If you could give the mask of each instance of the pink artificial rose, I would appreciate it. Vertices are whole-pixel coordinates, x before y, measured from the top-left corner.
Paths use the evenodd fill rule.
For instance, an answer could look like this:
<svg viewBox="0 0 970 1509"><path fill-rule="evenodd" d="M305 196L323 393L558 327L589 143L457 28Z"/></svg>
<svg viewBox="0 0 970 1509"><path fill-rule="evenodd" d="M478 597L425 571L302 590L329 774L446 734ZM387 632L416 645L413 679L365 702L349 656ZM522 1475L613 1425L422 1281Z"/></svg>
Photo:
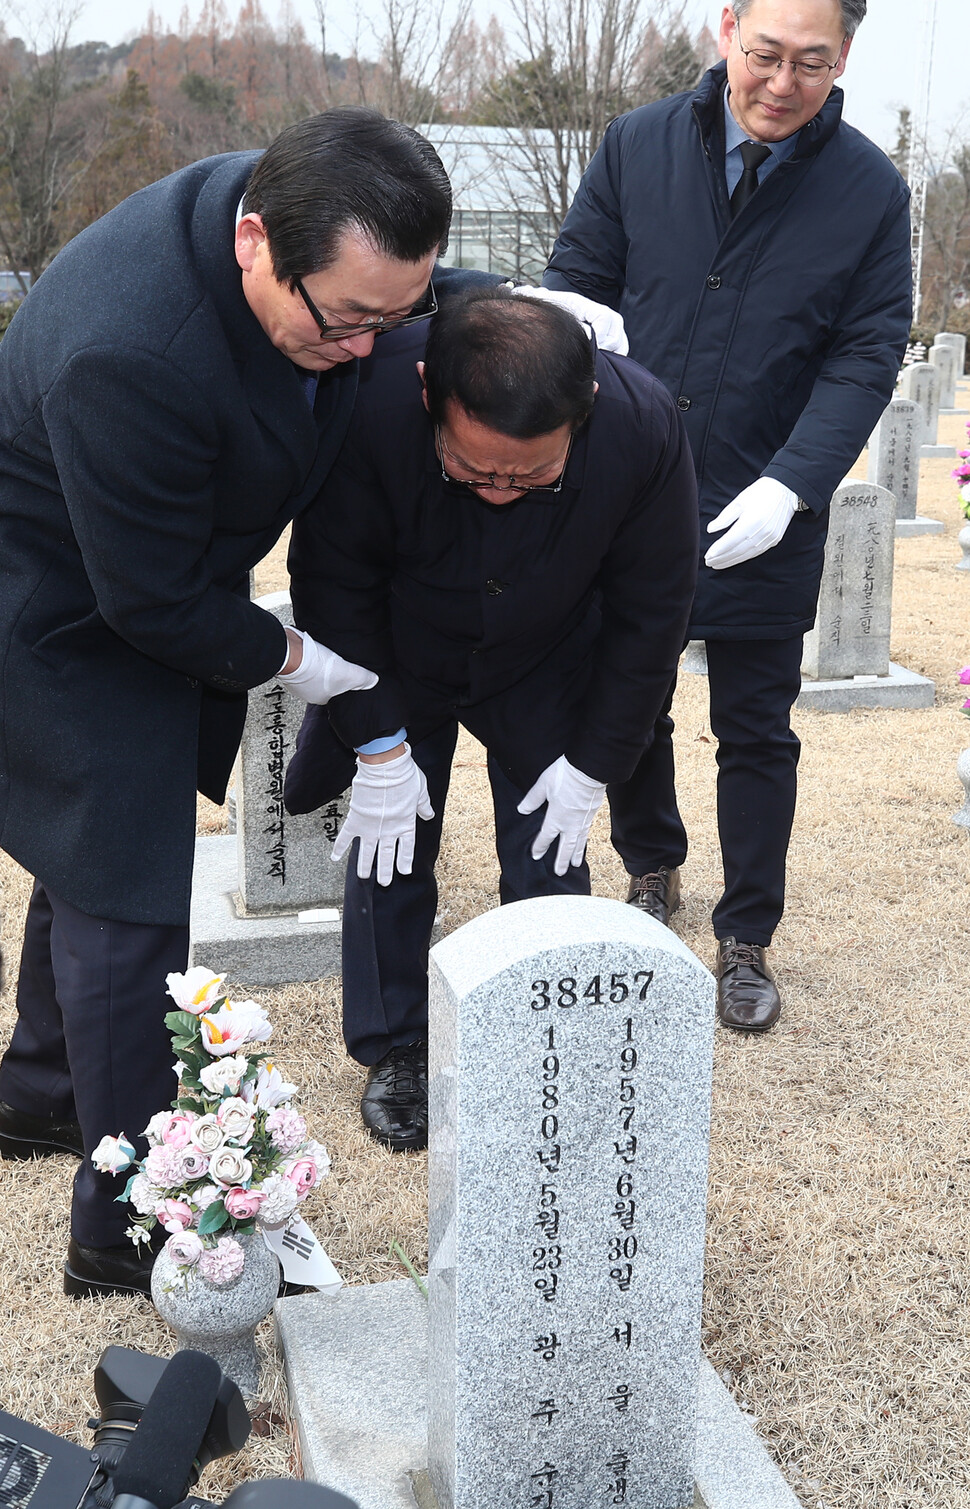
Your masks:
<svg viewBox="0 0 970 1509"><path fill-rule="evenodd" d="M302 1158L283 1168L284 1175L294 1186L298 1200L303 1200L317 1182L318 1175L316 1165L312 1159Z"/></svg>
<svg viewBox="0 0 970 1509"><path fill-rule="evenodd" d="M970 665L962 669L959 675L959 684L970 684Z"/></svg>
<svg viewBox="0 0 970 1509"><path fill-rule="evenodd" d="M185 1232L171 1235L165 1245L165 1250L173 1262L180 1266L192 1266L198 1262L204 1250L204 1245L201 1239L195 1232Z"/></svg>
<svg viewBox="0 0 970 1509"><path fill-rule="evenodd" d="M207 1173L210 1159L192 1144L179 1151L179 1163L182 1179L191 1182L203 1177Z"/></svg>
<svg viewBox="0 0 970 1509"><path fill-rule="evenodd" d="M166 1198L158 1203L155 1210L156 1217L166 1230L173 1234L178 1234L188 1229L193 1223L194 1218L192 1208L185 1202Z"/></svg>
<svg viewBox="0 0 970 1509"><path fill-rule="evenodd" d="M161 1132L162 1143L177 1150L183 1148L189 1143L192 1127L196 1118L184 1112L177 1112L172 1114Z"/></svg>
<svg viewBox="0 0 970 1509"><path fill-rule="evenodd" d="M266 1198L259 1190L249 1190L236 1186L227 1191L223 1197L226 1210L232 1219L245 1220L254 1217Z"/></svg>

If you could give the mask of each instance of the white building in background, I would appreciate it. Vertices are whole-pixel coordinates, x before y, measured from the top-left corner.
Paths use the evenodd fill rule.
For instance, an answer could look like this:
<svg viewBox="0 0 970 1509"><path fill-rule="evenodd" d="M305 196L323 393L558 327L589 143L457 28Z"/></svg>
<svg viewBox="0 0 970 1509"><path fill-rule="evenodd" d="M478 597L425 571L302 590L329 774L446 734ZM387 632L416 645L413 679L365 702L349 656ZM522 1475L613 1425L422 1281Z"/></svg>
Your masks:
<svg viewBox="0 0 970 1509"><path fill-rule="evenodd" d="M29 288L31 281L31 274L25 270L20 273L21 282L13 271L0 269L0 303L19 302L24 296L23 283Z"/></svg>
<svg viewBox="0 0 970 1509"><path fill-rule="evenodd" d="M416 127L436 148L452 182L455 208L448 250L442 261L445 265L479 269L538 283L559 229L558 216L552 213L542 184L553 185L557 179L557 143L553 132L541 130L524 131L501 127L436 124ZM578 167L566 175L570 202L581 177Z"/></svg>

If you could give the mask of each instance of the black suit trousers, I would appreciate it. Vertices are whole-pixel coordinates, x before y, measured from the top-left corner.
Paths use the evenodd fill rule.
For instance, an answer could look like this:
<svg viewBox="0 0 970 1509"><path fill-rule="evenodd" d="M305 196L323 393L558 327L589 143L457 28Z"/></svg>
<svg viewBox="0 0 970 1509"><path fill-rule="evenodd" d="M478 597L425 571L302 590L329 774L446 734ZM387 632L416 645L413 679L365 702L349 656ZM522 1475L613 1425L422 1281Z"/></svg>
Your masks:
<svg viewBox="0 0 970 1509"><path fill-rule="evenodd" d="M175 1004L166 993L166 974L185 971L188 953L188 927L112 921L89 916L36 883L28 909L17 997L18 1022L0 1068L0 1099L24 1112L80 1123L86 1152L75 1177L71 1229L76 1241L95 1248L122 1245L133 1216L130 1206L115 1202L128 1177L98 1174L88 1156L104 1135L125 1134L141 1156L148 1150L141 1133L154 1113L169 1107L175 1095L174 1054L164 1016Z"/></svg>
<svg viewBox="0 0 970 1509"><path fill-rule="evenodd" d="M801 635L780 640L707 641L711 728L718 741L717 819L724 872L724 891L712 914L715 936L768 946L784 910L786 857L795 808L800 744L790 725L790 711L800 689ZM631 875L639 875L683 864L687 854L687 835L677 807L670 710L675 682L655 727L653 740L629 782L609 787L613 844Z"/></svg>
<svg viewBox="0 0 970 1509"><path fill-rule="evenodd" d="M439 850L443 818L458 727L450 722L412 746L413 759L426 775L434 819L417 819L415 854L411 876L395 873L389 886L378 885L374 873L364 881L356 877L357 841L348 857L343 920L343 1026L348 1053L364 1065L375 1064L391 1049L428 1037L428 956L438 896L434 869ZM501 871L499 892L501 904L553 894L590 894L588 864L569 868L563 877L554 873L558 839L538 862L531 857L532 844L545 816L545 805L530 815L519 814L516 807L526 793L512 784L490 757L487 766L495 813L496 845Z"/></svg>

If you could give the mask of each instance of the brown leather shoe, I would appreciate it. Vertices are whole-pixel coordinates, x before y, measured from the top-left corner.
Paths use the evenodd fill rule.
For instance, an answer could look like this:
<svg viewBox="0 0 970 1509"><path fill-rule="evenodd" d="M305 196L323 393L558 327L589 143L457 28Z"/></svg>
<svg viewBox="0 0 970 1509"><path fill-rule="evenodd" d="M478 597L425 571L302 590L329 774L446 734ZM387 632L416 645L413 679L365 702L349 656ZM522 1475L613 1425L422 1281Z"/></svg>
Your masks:
<svg viewBox="0 0 970 1509"><path fill-rule="evenodd" d="M660 866L658 871L631 878L627 901L641 911L668 927L671 914L681 905L679 868Z"/></svg>
<svg viewBox="0 0 970 1509"><path fill-rule="evenodd" d="M777 1021L781 1010L781 999L773 977L765 962L765 948L759 945L738 942L732 937L719 940L716 965L718 1018L723 1025L743 1032L765 1032Z"/></svg>

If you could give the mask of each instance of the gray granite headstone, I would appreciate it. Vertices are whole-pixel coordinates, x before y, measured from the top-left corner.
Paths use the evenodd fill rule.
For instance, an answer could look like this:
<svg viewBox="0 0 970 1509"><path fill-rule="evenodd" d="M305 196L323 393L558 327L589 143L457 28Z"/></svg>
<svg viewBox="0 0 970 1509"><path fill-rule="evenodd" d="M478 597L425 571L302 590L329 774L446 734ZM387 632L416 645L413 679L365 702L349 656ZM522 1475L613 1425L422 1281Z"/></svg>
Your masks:
<svg viewBox="0 0 970 1509"><path fill-rule="evenodd" d="M624 904L606 899L559 896L526 901L487 912L432 949L430 1006L429 1469L439 1509L587 1509L594 1505L627 1505L629 1509L688 1509L694 1502L694 1460L715 986L711 974L672 932Z"/></svg>
<svg viewBox="0 0 970 1509"><path fill-rule="evenodd" d="M869 441L868 479L896 495L896 519L915 519L919 478L920 447L922 442L923 418L920 406L913 400L894 398L884 412Z"/></svg>
<svg viewBox="0 0 970 1509"><path fill-rule="evenodd" d="M250 691L248 712L235 777L239 891L245 916L293 913L306 908L342 906L345 864L330 861L333 844L347 808L346 795L313 813L294 817L286 812L283 803L284 776L307 705L275 679ZM286 624L293 624L289 593L279 592L256 598L257 604Z"/></svg>
<svg viewBox="0 0 970 1509"><path fill-rule="evenodd" d="M949 344L936 342L931 348L929 354L929 362L936 367L940 375L940 410L954 409L956 402L956 353Z"/></svg>
<svg viewBox="0 0 970 1509"><path fill-rule="evenodd" d="M935 345L948 345L953 348L956 354L955 374L958 381L963 377L966 363L967 338L965 334L956 332L940 332L935 338Z"/></svg>
<svg viewBox="0 0 970 1509"><path fill-rule="evenodd" d="M928 362L912 363L904 368L900 377L900 396L918 403L923 412L924 420L923 445L936 445L938 441L938 425L940 401L940 376L935 366Z"/></svg>
<svg viewBox="0 0 970 1509"><path fill-rule="evenodd" d="M841 484L831 499L829 528L815 626L805 638L802 674L814 680L834 680L860 675L888 675L894 554L895 500L893 494L875 484L851 481Z"/></svg>

